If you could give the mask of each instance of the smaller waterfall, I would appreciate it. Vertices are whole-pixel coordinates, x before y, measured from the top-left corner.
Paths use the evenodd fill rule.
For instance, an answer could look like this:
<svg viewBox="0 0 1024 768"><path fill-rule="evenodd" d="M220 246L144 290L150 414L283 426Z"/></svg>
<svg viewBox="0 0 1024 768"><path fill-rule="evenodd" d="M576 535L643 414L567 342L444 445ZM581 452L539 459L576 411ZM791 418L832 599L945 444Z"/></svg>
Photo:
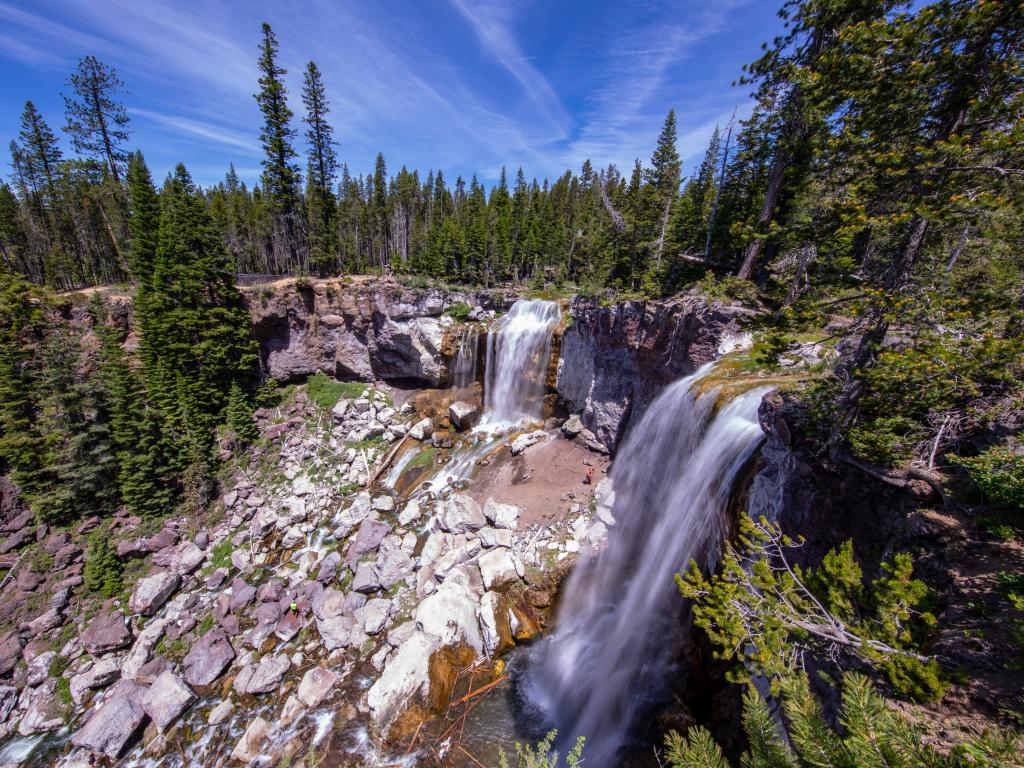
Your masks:
<svg viewBox="0 0 1024 768"><path fill-rule="evenodd" d="M691 558L713 559L724 531L724 515L735 477L764 437L757 420L758 405L770 387L756 388L719 405L719 391L699 392L698 383L709 371L710 365L666 388L626 438L613 467L615 527L610 531L607 549L582 561L568 579L555 633L539 643L524 675L520 691L546 726L557 727L564 744L571 744L579 734L587 737L586 757L589 768L606 768L619 764L619 752L644 715L662 701L673 662L672 634L681 619L682 603L673 581L673 574L685 569Z"/></svg>
<svg viewBox="0 0 1024 768"><path fill-rule="evenodd" d="M479 329L474 323L465 326L460 337L459 345L455 356L452 381L452 387L461 388L469 387L476 379L478 363L479 337Z"/></svg>
<svg viewBox="0 0 1024 768"><path fill-rule="evenodd" d="M519 299L508 312L491 325L487 340L485 380L485 407L483 428L499 428L542 417L543 403L551 355L553 330L561 318L559 304L551 301Z"/></svg>

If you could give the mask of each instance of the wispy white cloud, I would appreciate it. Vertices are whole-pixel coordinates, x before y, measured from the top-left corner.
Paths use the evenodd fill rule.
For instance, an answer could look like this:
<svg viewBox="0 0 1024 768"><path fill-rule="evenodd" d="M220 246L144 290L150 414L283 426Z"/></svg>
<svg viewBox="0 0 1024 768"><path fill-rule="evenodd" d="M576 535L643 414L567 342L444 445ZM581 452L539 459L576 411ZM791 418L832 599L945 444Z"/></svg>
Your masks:
<svg viewBox="0 0 1024 768"><path fill-rule="evenodd" d="M571 122L558 96L546 78L528 62L528 58L523 55L509 25L510 3L476 2L471 6L466 0L450 0L451 4L464 18L474 30L481 44L520 84L536 107L541 110L553 129L560 134L552 139L562 139Z"/></svg>
<svg viewBox="0 0 1024 768"><path fill-rule="evenodd" d="M254 138L242 133L206 122L194 120L180 116L164 114L152 110L130 107L128 110L130 114L151 120L161 125L227 146L242 150L246 154L257 156L260 150L258 143Z"/></svg>

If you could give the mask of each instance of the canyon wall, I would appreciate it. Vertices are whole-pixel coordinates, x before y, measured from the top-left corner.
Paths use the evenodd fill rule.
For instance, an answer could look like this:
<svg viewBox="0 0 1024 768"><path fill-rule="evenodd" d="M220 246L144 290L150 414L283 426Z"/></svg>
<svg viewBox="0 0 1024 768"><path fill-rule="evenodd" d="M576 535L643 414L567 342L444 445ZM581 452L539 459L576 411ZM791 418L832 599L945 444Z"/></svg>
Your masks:
<svg viewBox="0 0 1024 768"><path fill-rule="evenodd" d="M655 301L629 300L605 306L595 299L575 299L570 308L571 321L562 338L557 381L558 394L571 411L579 412L584 430L581 437L592 449L613 453L632 422L637 420L664 387L718 357L720 352L737 344L743 335L739 323L756 312L739 306L714 304L696 295L682 294L668 299Z"/></svg>
<svg viewBox="0 0 1024 768"><path fill-rule="evenodd" d="M376 279L297 280L284 279L274 283L240 289L253 317L253 332L259 343L261 360L267 375L282 381L297 380L320 371L341 379L409 381L436 387L447 382L451 358L446 331L454 323L443 312L455 303L466 303L479 315L505 311L517 297L509 290L458 291L406 288L394 280Z"/></svg>

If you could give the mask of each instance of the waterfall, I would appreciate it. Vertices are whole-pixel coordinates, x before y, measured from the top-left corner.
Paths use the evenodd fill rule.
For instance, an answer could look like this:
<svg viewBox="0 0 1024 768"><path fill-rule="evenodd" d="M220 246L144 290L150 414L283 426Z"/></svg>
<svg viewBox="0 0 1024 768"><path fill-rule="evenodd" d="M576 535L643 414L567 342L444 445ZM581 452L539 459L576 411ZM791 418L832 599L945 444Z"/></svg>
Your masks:
<svg viewBox="0 0 1024 768"><path fill-rule="evenodd" d="M509 426L525 420L535 420L542 417L542 405L550 362L553 330L562 316L558 304L550 301L520 299L514 303L510 311L492 324L487 338L485 380L485 409L482 427L493 429Z"/></svg>
<svg viewBox="0 0 1024 768"><path fill-rule="evenodd" d="M452 382L454 388L464 388L469 386L475 381L478 363L479 335L479 328L474 324L469 324L463 328L455 358Z"/></svg>
<svg viewBox="0 0 1024 768"><path fill-rule="evenodd" d="M604 768L618 764L618 755L642 717L663 700L673 661L672 635L682 616L682 603L672 575L686 569L692 557L711 565L724 532L724 513L735 477L764 437L756 418L758 405L769 387L756 388L719 405L717 390L701 393L697 384L708 372L710 365L666 388L627 437L613 466L615 526L611 529L606 549L581 561L567 581L555 632L536 646L519 689L538 718L559 730L560 740L571 744L579 734L586 737L585 757L590 768Z"/></svg>

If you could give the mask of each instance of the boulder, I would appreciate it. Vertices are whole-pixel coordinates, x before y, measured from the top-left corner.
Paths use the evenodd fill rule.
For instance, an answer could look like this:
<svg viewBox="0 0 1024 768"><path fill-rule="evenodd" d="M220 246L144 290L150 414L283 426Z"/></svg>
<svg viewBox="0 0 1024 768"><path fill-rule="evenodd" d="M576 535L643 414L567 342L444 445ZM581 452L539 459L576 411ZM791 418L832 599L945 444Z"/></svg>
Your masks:
<svg viewBox="0 0 1024 768"><path fill-rule="evenodd" d="M510 451L512 455L517 455L522 453L528 448L545 440L548 434L543 430L537 430L532 432L521 435L513 440L510 446Z"/></svg>
<svg viewBox="0 0 1024 768"><path fill-rule="evenodd" d="M154 681L150 687L141 697L141 706L162 732L198 699L190 687L170 670L165 670Z"/></svg>
<svg viewBox="0 0 1024 768"><path fill-rule="evenodd" d="M324 646L329 651L348 646L350 644L351 632L356 623L351 616L340 615L316 620L317 628Z"/></svg>
<svg viewBox="0 0 1024 768"><path fill-rule="evenodd" d="M469 403L464 401L456 401L450 405L448 410L450 419L456 428L463 431L468 430L475 426L480 417L481 413L478 405Z"/></svg>
<svg viewBox="0 0 1024 768"><path fill-rule="evenodd" d="M393 497L386 495L382 495L375 497L372 501L372 509L375 511L387 513L393 512L395 508L395 503Z"/></svg>
<svg viewBox="0 0 1024 768"><path fill-rule="evenodd" d="M433 421L429 418L424 418L411 427L408 433L409 437L416 440L421 441L428 439L433 435Z"/></svg>
<svg viewBox="0 0 1024 768"><path fill-rule="evenodd" d="M483 509L484 517L497 528L516 529L520 512L519 508L513 505L499 503L492 498L488 498L485 503Z"/></svg>
<svg viewBox="0 0 1024 768"><path fill-rule="evenodd" d="M355 612L355 621L360 622L366 634L372 636L380 633L387 624L392 608L390 600L379 598L373 598Z"/></svg>
<svg viewBox="0 0 1024 768"><path fill-rule="evenodd" d="M213 726L218 725L229 717L235 709L235 704L229 699L224 699L215 706L209 713L207 719L208 723Z"/></svg>
<svg viewBox="0 0 1024 768"><path fill-rule="evenodd" d="M578 414L573 414L561 425L561 431L567 438L572 439L576 437L584 430L584 426L580 417Z"/></svg>
<svg viewBox="0 0 1024 768"><path fill-rule="evenodd" d="M120 611L113 610L101 612L91 621L81 635L82 644L88 652L94 656L98 656L128 647L131 643L132 637L124 616Z"/></svg>
<svg viewBox="0 0 1024 768"><path fill-rule="evenodd" d="M236 577L231 584L231 594L228 606L229 611L236 614L243 608L249 604L255 597L257 589L242 579Z"/></svg>
<svg viewBox="0 0 1024 768"><path fill-rule="evenodd" d="M298 687L297 697L304 705L310 708L318 707L330 693L338 678L337 674L330 670L318 666L308 669Z"/></svg>
<svg viewBox="0 0 1024 768"><path fill-rule="evenodd" d="M349 408L349 401L345 398L341 398L333 407L331 410L331 414L335 422L342 422Z"/></svg>
<svg viewBox="0 0 1024 768"><path fill-rule="evenodd" d="M370 563L360 563L357 568L353 579L351 585L353 591L365 594L371 594L382 588L381 580L375 568Z"/></svg>
<svg viewBox="0 0 1024 768"><path fill-rule="evenodd" d="M430 658L442 647L437 638L418 630L402 644L390 658L381 675L368 692L367 701L373 721L380 728L384 729L396 720L401 713L401 709L417 698L426 698L430 691Z"/></svg>
<svg viewBox="0 0 1024 768"><path fill-rule="evenodd" d="M121 676L128 680L134 680L140 669L150 660L151 654L163 635L166 627L169 622L165 619L152 619L145 625L125 659L121 669Z"/></svg>
<svg viewBox="0 0 1024 768"><path fill-rule="evenodd" d="M389 524L368 518L361 521L355 537L348 549L345 560L346 564L352 567L361 556L377 549L384 538L391 530Z"/></svg>
<svg viewBox="0 0 1024 768"><path fill-rule="evenodd" d="M0 636L0 674L6 674L13 670L21 656L22 650L22 641L20 636L16 632L12 630Z"/></svg>
<svg viewBox="0 0 1024 768"><path fill-rule="evenodd" d="M270 730L271 726L269 722L261 717L256 717L249 725L245 732L236 744L231 754L231 758L245 764L250 763L262 754L262 744Z"/></svg>
<svg viewBox="0 0 1024 768"><path fill-rule="evenodd" d="M134 697L127 693L119 693L105 700L95 709L85 725L72 736L71 741L76 746L105 754L114 759L119 758L139 731L146 717L146 713Z"/></svg>
<svg viewBox="0 0 1024 768"><path fill-rule="evenodd" d="M243 668L239 673L234 683L235 689L240 693L256 694L269 693L277 689L290 666L290 659L284 654L266 655L255 665Z"/></svg>
<svg viewBox="0 0 1024 768"><path fill-rule="evenodd" d="M19 724L18 733L23 736L27 736L56 730L64 725L67 715L66 706L55 694L57 678L50 678L41 685L31 691L28 707Z"/></svg>
<svg viewBox="0 0 1024 768"><path fill-rule="evenodd" d="M384 590L388 590L412 572L415 566L415 562L411 556L405 549L400 548L391 550L380 556L377 562L376 571L379 583Z"/></svg>
<svg viewBox="0 0 1024 768"><path fill-rule="evenodd" d="M519 577L517 565L510 551L505 548L495 548L480 556L478 563L484 585L488 590L504 586L516 581Z"/></svg>
<svg viewBox="0 0 1024 768"><path fill-rule="evenodd" d="M183 661L185 679L192 686L207 686L220 676L235 657L235 651L226 634L219 628L214 628L201 637L194 643Z"/></svg>
<svg viewBox="0 0 1024 768"><path fill-rule="evenodd" d="M488 590L481 599L480 608L480 622L486 654L493 659L511 649L515 645L511 628L509 611L505 598L501 594Z"/></svg>
<svg viewBox="0 0 1024 768"><path fill-rule="evenodd" d="M443 645L454 645L465 644L478 653L483 653L483 641L480 634L477 612L478 598L464 585L453 579L446 579L435 592L424 599L416 609L415 618L418 627L423 631L439 639Z"/></svg>
<svg viewBox="0 0 1024 768"><path fill-rule="evenodd" d="M467 495L457 493L444 501L438 514L438 522L443 530L453 533L461 533L478 530L486 525L487 521L478 503Z"/></svg>
<svg viewBox="0 0 1024 768"><path fill-rule="evenodd" d="M142 579L137 583L129 601L129 606L132 611L147 616L154 614L181 585L181 576L177 573L166 571L162 571Z"/></svg>

